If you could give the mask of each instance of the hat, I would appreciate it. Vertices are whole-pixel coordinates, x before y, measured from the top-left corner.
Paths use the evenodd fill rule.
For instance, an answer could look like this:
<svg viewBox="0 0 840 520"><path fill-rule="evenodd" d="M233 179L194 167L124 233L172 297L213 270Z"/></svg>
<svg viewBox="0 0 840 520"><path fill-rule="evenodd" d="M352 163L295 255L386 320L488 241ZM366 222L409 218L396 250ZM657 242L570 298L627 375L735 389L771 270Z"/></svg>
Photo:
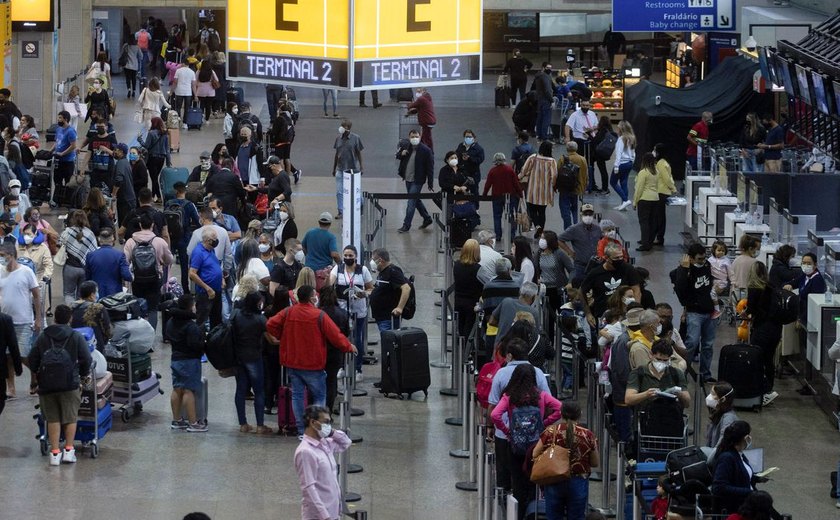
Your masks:
<svg viewBox="0 0 840 520"><path fill-rule="evenodd" d="M609 229L614 229L617 227L616 225L612 220L608 219L602 219L599 224L602 231Z"/></svg>
<svg viewBox="0 0 840 520"><path fill-rule="evenodd" d="M319 219L319 223L327 224L331 224L333 221L333 217L331 213L326 211L320 214Z"/></svg>
<svg viewBox="0 0 840 520"><path fill-rule="evenodd" d="M10 188L17 187L21 187L21 181L16 179L13 179L9 181L8 186Z"/></svg>
<svg viewBox="0 0 840 520"><path fill-rule="evenodd" d="M594 213L594 207L592 204L586 203L581 206L581 213L590 212Z"/></svg>
<svg viewBox="0 0 840 520"><path fill-rule="evenodd" d="M119 144L115 145L115 149L120 149L118 150L122 151L123 155L126 156L128 155L128 145L124 143L117 143Z"/></svg>
<svg viewBox="0 0 840 520"><path fill-rule="evenodd" d="M280 158L274 155L272 155L268 157L268 159L262 164L267 165L274 165L281 164L281 161L282 162Z"/></svg>
<svg viewBox="0 0 840 520"><path fill-rule="evenodd" d="M211 158L211 154L209 151L205 150L201 152L199 156L200 159L209 159Z"/></svg>
<svg viewBox="0 0 840 520"><path fill-rule="evenodd" d="M622 323L627 327L640 325L640 318L645 309L641 307L637 307L627 311L625 319Z"/></svg>

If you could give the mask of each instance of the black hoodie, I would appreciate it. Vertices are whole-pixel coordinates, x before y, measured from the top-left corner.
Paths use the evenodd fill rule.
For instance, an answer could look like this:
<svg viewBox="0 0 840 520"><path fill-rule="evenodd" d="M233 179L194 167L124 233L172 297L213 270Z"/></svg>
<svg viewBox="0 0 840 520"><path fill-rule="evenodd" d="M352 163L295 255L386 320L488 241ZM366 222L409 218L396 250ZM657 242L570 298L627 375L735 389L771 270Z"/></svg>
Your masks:
<svg viewBox="0 0 840 520"><path fill-rule="evenodd" d="M703 266L698 268L692 264L687 268L680 266L676 269L675 284L676 293L681 303L687 312L706 314L712 313L714 309L714 303L711 296L712 284L711 265L706 261Z"/></svg>
<svg viewBox="0 0 840 520"><path fill-rule="evenodd" d="M167 324L166 334L170 339L170 343L172 347L172 353L171 357L172 361L195 359L199 359L203 355L205 347L205 335L202 329L195 321L196 315L192 312L175 307L170 310L170 318Z"/></svg>
<svg viewBox="0 0 840 520"><path fill-rule="evenodd" d="M62 325L54 324L46 328L36 341L29 355L29 365L34 375L38 373L43 353L53 345L63 345L78 368L73 377L74 386L63 391L78 389L82 378L91 374L91 355L87 343L82 335L74 330L68 325Z"/></svg>

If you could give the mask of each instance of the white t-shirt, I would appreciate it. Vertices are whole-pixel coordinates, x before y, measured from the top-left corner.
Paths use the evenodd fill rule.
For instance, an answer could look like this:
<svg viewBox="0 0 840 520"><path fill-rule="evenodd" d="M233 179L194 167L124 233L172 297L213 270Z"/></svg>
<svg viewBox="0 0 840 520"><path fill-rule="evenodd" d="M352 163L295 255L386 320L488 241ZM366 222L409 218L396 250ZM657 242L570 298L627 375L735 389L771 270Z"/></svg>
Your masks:
<svg viewBox="0 0 840 520"><path fill-rule="evenodd" d="M192 88L192 84L196 79L196 74L192 69L187 66L183 66L176 70L174 77L176 83L175 90L175 96L192 96L193 92Z"/></svg>
<svg viewBox="0 0 840 520"><path fill-rule="evenodd" d="M251 258L242 275L252 275L256 277L258 281L271 276L264 262L258 258ZM234 301L241 299L238 295L239 284L237 283L233 288Z"/></svg>
<svg viewBox="0 0 840 520"><path fill-rule="evenodd" d="M340 266L334 266L329 275L336 277L336 288L339 295L339 306L343 309L347 311L346 288L352 285L358 290L364 290L366 284L373 282L371 274L367 267L363 266L361 274L355 274L347 275L344 264ZM367 317L367 298L356 298L350 312L356 314L357 318Z"/></svg>
<svg viewBox="0 0 840 520"><path fill-rule="evenodd" d="M12 317L13 323L17 325L34 324L34 316L31 290L39 287L35 273L28 267L20 265L13 272L9 272L4 268L0 268L0 295L2 295L2 303L0 309L4 313Z"/></svg>

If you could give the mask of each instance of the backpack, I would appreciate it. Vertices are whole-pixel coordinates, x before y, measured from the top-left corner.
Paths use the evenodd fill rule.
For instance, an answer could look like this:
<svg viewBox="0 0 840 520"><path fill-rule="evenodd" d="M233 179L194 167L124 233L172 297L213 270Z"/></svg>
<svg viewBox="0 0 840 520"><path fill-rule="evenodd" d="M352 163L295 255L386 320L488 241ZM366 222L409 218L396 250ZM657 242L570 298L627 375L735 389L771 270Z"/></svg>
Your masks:
<svg viewBox="0 0 840 520"><path fill-rule="evenodd" d="M291 144L294 140L295 136L295 128L292 121L285 113L281 113L275 124L281 125L276 135L277 143L271 143L275 146L281 143L287 143Z"/></svg>
<svg viewBox="0 0 840 520"><path fill-rule="evenodd" d="M416 291L414 282L415 278L413 274L406 280L410 287L410 292L402 313L401 316L403 319L410 320L414 317L416 312L417 306Z"/></svg>
<svg viewBox="0 0 840 520"><path fill-rule="evenodd" d="M135 283L159 283L160 280L157 268L157 263L156 252L151 241L137 242L132 252L131 261L133 268Z"/></svg>
<svg viewBox="0 0 840 520"><path fill-rule="evenodd" d="M605 161L611 157L615 149L618 137L615 133L609 131L597 145L595 151L596 158Z"/></svg>
<svg viewBox="0 0 840 520"><path fill-rule="evenodd" d="M771 302L770 319L785 325L792 323L798 319L799 309L799 296L790 291L782 289L774 289Z"/></svg>
<svg viewBox="0 0 840 520"><path fill-rule="evenodd" d="M184 205L179 203L177 199L168 201L163 212L166 223L172 243L179 243L183 237L185 232L185 216Z"/></svg>
<svg viewBox="0 0 840 520"><path fill-rule="evenodd" d="M35 264L30 258L26 257L19 257L16 261L19 265L25 266L29 268L34 272L32 273L37 273L36 265Z"/></svg>
<svg viewBox="0 0 840 520"><path fill-rule="evenodd" d="M569 156L563 156L563 164L559 167L555 184L555 190L564 193L577 193L578 189L580 166L570 161Z"/></svg>
<svg viewBox="0 0 840 520"><path fill-rule="evenodd" d="M524 165L528 158L537 154L521 154L518 158L515 163L515 170L516 174L521 172Z"/></svg>
<svg viewBox="0 0 840 520"><path fill-rule="evenodd" d="M480 370L476 382L476 395L478 400L481 405L485 409L489 407L489 396L492 386L492 381L496 374L503 366L494 360L483 365Z"/></svg>
<svg viewBox="0 0 840 520"><path fill-rule="evenodd" d="M47 336L50 342L49 347L43 352L37 378L40 393L54 393L72 390L77 387L75 376L76 364L65 347L67 343L73 336L71 335L61 346L57 346L53 340Z"/></svg>
<svg viewBox="0 0 840 520"><path fill-rule="evenodd" d="M118 59L118 65L120 68L124 68L127 64L128 58L128 46L124 45L121 53Z"/></svg>
<svg viewBox="0 0 840 520"><path fill-rule="evenodd" d="M205 354L209 362L218 370L226 370L235 367L237 363L235 352L234 339L234 327L233 322L238 310L234 309L228 321L223 322L211 329L207 337Z"/></svg>
<svg viewBox="0 0 840 520"><path fill-rule="evenodd" d="M509 410L510 421L509 437L511 450L517 454L524 455L530 447L534 445L539 439L544 427L542 415L539 406L534 405L513 407Z"/></svg>
<svg viewBox="0 0 840 520"><path fill-rule="evenodd" d="M218 52L221 48L221 43L219 33L214 29L209 29L206 41L208 47L211 52Z"/></svg>

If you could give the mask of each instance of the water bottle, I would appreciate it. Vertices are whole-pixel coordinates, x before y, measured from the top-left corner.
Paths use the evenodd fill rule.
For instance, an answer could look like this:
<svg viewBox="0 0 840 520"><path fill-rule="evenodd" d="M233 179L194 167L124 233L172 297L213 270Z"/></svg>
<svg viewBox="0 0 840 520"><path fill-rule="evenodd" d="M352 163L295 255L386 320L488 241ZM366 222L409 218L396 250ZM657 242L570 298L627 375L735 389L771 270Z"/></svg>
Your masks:
<svg viewBox="0 0 840 520"><path fill-rule="evenodd" d="M756 209L753 214L753 225L760 225L764 222L762 222L763 217Z"/></svg>
<svg viewBox="0 0 840 520"><path fill-rule="evenodd" d="M771 246L771 242L769 237L766 232L762 234L761 245L762 249L766 247L768 248Z"/></svg>
<svg viewBox="0 0 840 520"><path fill-rule="evenodd" d="M833 293L830 287L827 287L825 294L825 303L832 303L833 301Z"/></svg>
<svg viewBox="0 0 840 520"><path fill-rule="evenodd" d="M739 218L742 216L743 212L739 202L734 210L734 215L737 217L735 218Z"/></svg>
<svg viewBox="0 0 840 520"><path fill-rule="evenodd" d="M745 225L750 226L754 224L754 220L753 213L749 212L748 211L745 217Z"/></svg>

